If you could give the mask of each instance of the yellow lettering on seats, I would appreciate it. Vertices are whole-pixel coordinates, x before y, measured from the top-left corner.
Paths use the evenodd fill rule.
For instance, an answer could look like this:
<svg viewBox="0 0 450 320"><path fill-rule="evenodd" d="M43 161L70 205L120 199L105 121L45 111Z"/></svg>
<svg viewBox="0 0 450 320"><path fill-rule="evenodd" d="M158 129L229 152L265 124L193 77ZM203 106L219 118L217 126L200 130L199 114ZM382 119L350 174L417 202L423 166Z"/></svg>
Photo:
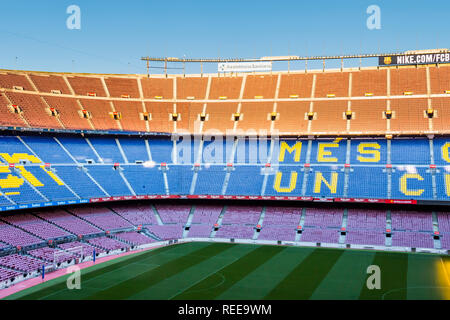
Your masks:
<svg viewBox="0 0 450 320"><path fill-rule="evenodd" d="M445 161L450 163L450 142L448 142L443 145L441 151L442 149L442 157Z"/></svg>
<svg viewBox="0 0 450 320"><path fill-rule="evenodd" d="M16 166L17 170L18 168L20 172L23 177L34 186L36 187L40 187L44 186L33 174L25 169L24 166Z"/></svg>
<svg viewBox="0 0 450 320"><path fill-rule="evenodd" d="M400 191L404 194L408 196L419 196L426 190L422 189L411 189L413 190L408 189L407 183L408 179L416 179L420 181L424 180L425 179L418 174L411 174L405 173L400 179Z"/></svg>
<svg viewBox="0 0 450 320"><path fill-rule="evenodd" d="M24 179L11 175L13 174L8 174L7 178L5 179L0 179L0 188L4 189L13 188L18 188L23 185L24 181ZM9 173L11 172L8 167L4 166L0 166L0 173Z"/></svg>
<svg viewBox="0 0 450 320"><path fill-rule="evenodd" d="M341 138L337 138L331 143L319 143L318 147L318 151L317 158L318 162L338 162L338 159L335 157L326 157L332 155L332 152L330 151L325 150L325 148L339 148L339 142L343 139Z"/></svg>
<svg viewBox="0 0 450 320"><path fill-rule="evenodd" d="M322 182L326 185L332 194L334 194L337 192L338 174L337 172L332 172L331 175L331 184L324 178L322 173L320 172L316 172L315 178L314 193L319 193L321 192L321 188Z"/></svg>
<svg viewBox="0 0 450 320"><path fill-rule="evenodd" d="M41 165L43 166L39 166L58 184L59 185L64 185L64 183L50 170L48 170L44 167L46 166Z"/></svg>
<svg viewBox="0 0 450 320"><path fill-rule="evenodd" d="M370 157L365 157L358 155L356 159L360 162L379 162L380 160L380 151L377 151L382 147L377 143L360 143L358 146L358 153L362 154L363 155L373 155ZM365 148L372 148L377 150L368 150Z"/></svg>
<svg viewBox="0 0 450 320"><path fill-rule="evenodd" d="M277 172L274 185L274 189L278 192L282 193L282 192L286 193L290 193L291 192L295 189L297 180L298 173L294 171L292 171L290 175L290 180L289 187L286 188L280 187L282 176L283 173L281 172Z"/></svg>
<svg viewBox="0 0 450 320"><path fill-rule="evenodd" d="M295 162L299 162L300 160L302 144L301 142L296 142L291 148L286 142L282 141L281 143L279 157L279 162L283 162L284 160L286 151L291 154L295 150L294 160Z"/></svg>
<svg viewBox="0 0 450 320"><path fill-rule="evenodd" d="M42 161L36 157L35 156L23 153L14 153L11 157L9 154L5 153L0 153L0 157L1 156L9 163L13 163L15 164L20 163L20 160L28 160L33 163L42 163Z"/></svg>

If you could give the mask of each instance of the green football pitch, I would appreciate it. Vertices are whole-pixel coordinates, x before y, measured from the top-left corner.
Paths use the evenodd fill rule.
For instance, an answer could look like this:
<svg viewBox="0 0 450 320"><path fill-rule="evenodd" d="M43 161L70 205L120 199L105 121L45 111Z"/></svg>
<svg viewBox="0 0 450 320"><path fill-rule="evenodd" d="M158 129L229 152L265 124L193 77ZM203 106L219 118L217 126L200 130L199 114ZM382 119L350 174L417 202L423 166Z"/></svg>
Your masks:
<svg viewBox="0 0 450 320"><path fill-rule="evenodd" d="M450 257L427 254L316 248L224 243L184 243L130 255L92 266L81 271L81 289L68 290L66 284L68 275L51 280L8 297L7 299L49 299L54 300L65 299L204 299L331 299L450 299ZM369 265L379 266L381 289L368 290L366 283L371 274L366 271Z"/></svg>

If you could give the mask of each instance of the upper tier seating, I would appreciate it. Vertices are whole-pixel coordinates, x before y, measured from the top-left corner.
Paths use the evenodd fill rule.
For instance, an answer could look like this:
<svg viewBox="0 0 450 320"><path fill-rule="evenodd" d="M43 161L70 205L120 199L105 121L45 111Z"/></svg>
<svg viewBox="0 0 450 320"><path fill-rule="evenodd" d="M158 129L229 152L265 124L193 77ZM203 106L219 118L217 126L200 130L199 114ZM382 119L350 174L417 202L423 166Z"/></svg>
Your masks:
<svg viewBox="0 0 450 320"><path fill-rule="evenodd" d="M259 99L263 98L267 99L271 99L275 98L275 94L278 77L278 75L249 75L246 80L246 84L243 97L245 99Z"/></svg>
<svg viewBox="0 0 450 320"><path fill-rule="evenodd" d="M32 85L28 80L25 75L21 74L9 73L0 73L0 87L3 88L10 89L14 89L14 87L22 87L24 91L25 90L30 91L35 91Z"/></svg>
<svg viewBox="0 0 450 320"><path fill-rule="evenodd" d="M140 96L138 86L137 79L133 78L120 78L112 77L110 78L105 78L105 82L107 86L109 93L111 97L118 97L139 98Z"/></svg>
<svg viewBox="0 0 450 320"><path fill-rule="evenodd" d="M298 96L298 98L311 98L311 95L313 83L313 79L314 75L312 74L289 74L287 75L281 75L281 79L279 92L278 97L281 98L290 98L290 97L294 98Z"/></svg>
<svg viewBox="0 0 450 320"><path fill-rule="evenodd" d="M18 113L14 113L12 109L10 108L11 104L7 99L7 98L4 94L0 93L0 111L1 115L0 120L0 126L4 126L8 127L9 126L26 127L26 124L22 119Z"/></svg>
<svg viewBox="0 0 450 320"><path fill-rule="evenodd" d="M52 91L60 91L61 94L71 94L70 90L62 76L52 75L48 75L30 74L31 79L36 86L39 91L47 93L52 93Z"/></svg>
<svg viewBox="0 0 450 320"><path fill-rule="evenodd" d="M436 94L443 94L445 91L450 90L450 68L446 65L442 66L438 67L440 68L430 68L430 79L431 93Z"/></svg>
<svg viewBox="0 0 450 320"><path fill-rule="evenodd" d="M66 76L69 82L75 93L75 94L85 96L92 94L95 96L106 97L106 94L104 88L100 79L96 77Z"/></svg>
<svg viewBox="0 0 450 320"><path fill-rule="evenodd" d="M90 121L91 121L96 130L113 130L118 131L120 130L119 121L114 119L112 114L114 111L110 102L105 100L85 99L80 99L80 102L84 110L87 110L91 115Z"/></svg>
<svg viewBox="0 0 450 320"><path fill-rule="evenodd" d="M197 100L201 100L205 99L208 80L206 77L202 78L195 77L191 78L182 78L178 77L176 80L177 92L177 96L176 94L177 99L188 99L193 98Z"/></svg>
<svg viewBox="0 0 450 320"><path fill-rule="evenodd" d="M364 70L357 72L352 72L352 89L351 96L358 97L365 96L369 94L375 96L387 96L387 69L381 69L379 70ZM370 111L370 107L365 110Z"/></svg>
<svg viewBox="0 0 450 320"><path fill-rule="evenodd" d="M0 89L4 90L4 99L0 98L0 111L5 115L0 121L0 125L11 126L87 130L101 130L171 132L186 130L197 133L215 129L224 132L228 129L266 129L292 135L313 133L318 135L333 134L382 134L391 132L403 134L424 134L429 131L448 132L449 106L450 99L444 96L450 90L448 77L450 68L446 66L428 66L419 68L411 67L333 71L335 70L273 74L249 74L244 77L232 75L195 77L145 78L138 76L64 75L32 72L28 74L11 72L0 74ZM238 111L238 103L229 101L241 98L241 93L243 100ZM351 114L351 120L346 121L344 114L348 110ZM425 94L439 95L426 100ZM238 122L234 121L235 113L240 113ZM393 113L386 118L385 111L389 110ZM173 122L173 114L177 114L178 120ZM209 99L207 103L194 101Z"/></svg>
<svg viewBox="0 0 450 320"><path fill-rule="evenodd" d="M59 115L59 118L63 124L65 128L80 130L86 129L90 127L90 125L87 118L81 117L79 112L84 109L82 107L76 100L77 99L54 96L43 96L43 98L51 108L55 108Z"/></svg>
<svg viewBox="0 0 450 320"><path fill-rule="evenodd" d="M427 85L426 68L399 68L397 69L391 69L391 90L390 95L404 95L405 92L411 92L415 94L427 94Z"/></svg>
<svg viewBox="0 0 450 320"><path fill-rule="evenodd" d="M17 105L23 112L23 117L26 119L30 126L40 128L46 128L63 129L63 127L58 121L56 117L52 116L46 112L47 107L39 96L30 94L26 94L17 92L6 92L5 94L13 105Z"/></svg>
<svg viewBox="0 0 450 320"><path fill-rule="evenodd" d="M243 78L241 77L213 77L211 82L211 86L208 98L213 100L222 99L238 99L241 91L242 84Z"/></svg>
<svg viewBox="0 0 450 320"><path fill-rule="evenodd" d="M163 99L173 99L173 85L174 79L156 78L142 78L140 79L143 92L144 98L149 99L155 99L155 97L160 97Z"/></svg>

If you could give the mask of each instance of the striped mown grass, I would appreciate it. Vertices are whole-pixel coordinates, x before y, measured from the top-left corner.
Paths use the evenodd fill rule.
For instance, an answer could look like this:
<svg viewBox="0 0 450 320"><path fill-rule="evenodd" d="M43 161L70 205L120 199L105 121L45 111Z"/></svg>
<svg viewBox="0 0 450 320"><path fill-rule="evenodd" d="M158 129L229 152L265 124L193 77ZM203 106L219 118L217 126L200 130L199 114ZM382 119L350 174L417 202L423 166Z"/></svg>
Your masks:
<svg viewBox="0 0 450 320"><path fill-rule="evenodd" d="M72 299L95 300L111 299L115 300L130 299L218 299L222 300L235 299L289 299L427 299L450 299L450 257L427 254L298 247L221 243L184 243L126 256L84 269L81 273L81 290L69 290L66 286L67 276L52 280L7 297L7 299L32 299L67 300ZM369 276L366 269L371 265L379 266L381 274L381 289L367 289L366 282Z"/></svg>

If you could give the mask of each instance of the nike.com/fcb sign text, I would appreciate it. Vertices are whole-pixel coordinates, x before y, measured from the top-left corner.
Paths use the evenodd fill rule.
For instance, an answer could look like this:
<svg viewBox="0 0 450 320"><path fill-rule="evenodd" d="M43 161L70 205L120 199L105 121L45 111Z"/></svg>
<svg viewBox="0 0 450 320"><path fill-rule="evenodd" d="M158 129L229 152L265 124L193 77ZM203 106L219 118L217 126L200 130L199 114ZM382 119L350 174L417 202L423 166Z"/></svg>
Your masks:
<svg viewBox="0 0 450 320"><path fill-rule="evenodd" d="M390 56L379 56L379 66L398 65L406 65L427 64L450 63L450 53L432 53L428 54L414 54L410 55Z"/></svg>

